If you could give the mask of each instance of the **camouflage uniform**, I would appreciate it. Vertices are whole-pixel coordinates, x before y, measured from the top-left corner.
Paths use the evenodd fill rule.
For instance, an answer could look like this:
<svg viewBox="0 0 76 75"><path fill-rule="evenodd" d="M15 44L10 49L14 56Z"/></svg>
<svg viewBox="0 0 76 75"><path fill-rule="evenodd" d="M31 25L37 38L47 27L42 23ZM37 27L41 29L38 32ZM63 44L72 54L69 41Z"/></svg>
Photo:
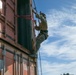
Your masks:
<svg viewBox="0 0 76 75"><path fill-rule="evenodd" d="M47 28L48 30L47 23L46 19L45 14L41 13L40 15L38 14L36 14L36 17L40 19L41 23L40 21L39 26L35 26L35 28L37 31L41 31L40 32L37 37L36 40L36 53L37 53L40 47L40 45L43 41L47 39L48 35L48 31Z"/></svg>

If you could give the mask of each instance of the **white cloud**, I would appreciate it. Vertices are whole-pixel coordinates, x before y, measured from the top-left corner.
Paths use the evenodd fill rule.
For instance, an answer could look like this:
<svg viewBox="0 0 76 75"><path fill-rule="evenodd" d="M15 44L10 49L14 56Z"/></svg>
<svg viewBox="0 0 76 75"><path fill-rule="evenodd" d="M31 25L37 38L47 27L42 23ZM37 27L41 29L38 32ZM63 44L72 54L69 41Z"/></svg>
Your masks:
<svg viewBox="0 0 76 75"><path fill-rule="evenodd" d="M50 12L47 16L49 28L49 35L51 36L54 32L55 31L56 32L57 30L58 32L61 26L66 26L64 25L65 21L69 20L73 22L74 23L76 23L76 14L72 11L74 10L70 10L70 11L66 9L62 9L64 10L62 11L53 10L53 12L51 11L50 10L51 14Z"/></svg>
<svg viewBox="0 0 76 75"><path fill-rule="evenodd" d="M76 33L76 28L69 27L65 26L67 27L62 28L58 31L55 32L56 31L54 31L56 35L58 35L58 37L62 37L63 38L54 42L51 42L51 40L49 44L45 43L44 44L43 46L42 44L42 50L43 48L42 53L43 53L47 54L47 56L57 56L58 58L62 58L67 59L74 60L76 59L76 36L75 31ZM65 57L66 57L67 58L65 58Z"/></svg>
<svg viewBox="0 0 76 75"><path fill-rule="evenodd" d="M42 46L42 50L43 48L42 53L48 54L46 55L51 56L58 56L59 58L63 58L72 60L76 59L76 25L74 25L72 24L75 23L76 24L75 19L76 21L76 13L73 12L74 10L73 11L65 9L64 9L61 11L54 10L50 12L49 13L47 16L48 23L49 27L48 30L49 28L49 37L50 37L54 36L55 38L55 36L60 37L61 37L61 39L56 41L52 42L51 41L47 39L47 41L50 41L50 43L48 44L44 42ZM67 25L66 22L68 20L72 21L71 25Z"/></svg>
<svg viewBox="0 0 76 75"><path fill-rule="evenodd" d="M75 10L76 5L72 5L74 6L70 6L69 10L68 8L64 8L61 10L55 10L55 9L50 11L47 15L48 24L49 28L48 28L49 30L49 39L46 40L43 44L42 42L41 49L41 53L44 58L45 55L45 59L47 57L54 57L58 59L66 60L66 61L70 60L72 62L65 63L67 62L63 63L65 62L61 63L56 63L58 62L53 63L51 62L50 64L50 61L53 61L49 59L49 61L46 60L42 62L43 68L43 74L46 75L51 75L49 74L56 75L60 75L62 73L66 73L68 72L72 74L76 74L76 69L75 65L76 67L76 61L75 63L76 59L76 8ZM51 37L59 37L61 38L55 41L51 41L49 40L50 38L52 40Z"/></svg>
<svg viewBox="0 0 76 75"><path fill-rule="evenodd" d="M76 74L76 69L75 65L76 67L76 62L72 62L68 64L69 63L61 63L63 64L57 63L52 63L45 61L44 60L42 66L43 64L43 71L44 71L43 75L51 75L49 74L55 75L59 75L65 73L75 74L74 75Z"/></svg>

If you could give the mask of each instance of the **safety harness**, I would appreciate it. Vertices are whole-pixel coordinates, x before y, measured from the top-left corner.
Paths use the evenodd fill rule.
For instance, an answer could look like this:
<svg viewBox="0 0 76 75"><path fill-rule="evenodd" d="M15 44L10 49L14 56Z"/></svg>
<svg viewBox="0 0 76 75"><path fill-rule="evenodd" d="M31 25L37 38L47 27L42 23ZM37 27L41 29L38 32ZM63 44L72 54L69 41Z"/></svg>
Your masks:
<svg viewBox="0 0 76 75"><path fill-rule="evenodd" d="M45 41L47 39L48 35L48 30L42 30L39 32L45 36Z"/></svg>

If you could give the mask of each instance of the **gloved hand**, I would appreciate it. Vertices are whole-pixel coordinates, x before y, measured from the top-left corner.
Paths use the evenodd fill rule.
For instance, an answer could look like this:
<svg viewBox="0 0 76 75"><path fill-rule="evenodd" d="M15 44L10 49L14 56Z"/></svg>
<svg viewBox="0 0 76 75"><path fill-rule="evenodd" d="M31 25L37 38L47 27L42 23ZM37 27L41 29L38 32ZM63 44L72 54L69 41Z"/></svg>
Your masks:
<svg viewBox="0 0 76 75"><path fill-rule="evenodd" d="M32 8L32 12L36 14L38 13L33 9Z"/></svg>
<svg viewBox="0 0 76 75"><path fill-rule="evenodd" d="M35 25L36 24L36 20L34 20Z"/></svg>

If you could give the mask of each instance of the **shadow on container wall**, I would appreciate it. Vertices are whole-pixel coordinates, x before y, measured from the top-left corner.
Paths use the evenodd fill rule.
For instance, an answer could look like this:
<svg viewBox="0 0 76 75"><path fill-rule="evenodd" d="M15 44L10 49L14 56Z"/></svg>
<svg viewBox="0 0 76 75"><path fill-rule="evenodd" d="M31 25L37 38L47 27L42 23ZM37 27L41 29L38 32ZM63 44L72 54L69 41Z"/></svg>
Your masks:
<svg viewBox="0 0 76 75"><path fill-rule="evenodd" d="M22 45L24 47L31 51L32 51L32 28L31 19L27 19L24 17L19 17L18 20L18 43ZM20 16L27 16L27 15L31 16L30 5L30 0L17 0L17 5L18 3L17 10L17 14Z"/></svg>

